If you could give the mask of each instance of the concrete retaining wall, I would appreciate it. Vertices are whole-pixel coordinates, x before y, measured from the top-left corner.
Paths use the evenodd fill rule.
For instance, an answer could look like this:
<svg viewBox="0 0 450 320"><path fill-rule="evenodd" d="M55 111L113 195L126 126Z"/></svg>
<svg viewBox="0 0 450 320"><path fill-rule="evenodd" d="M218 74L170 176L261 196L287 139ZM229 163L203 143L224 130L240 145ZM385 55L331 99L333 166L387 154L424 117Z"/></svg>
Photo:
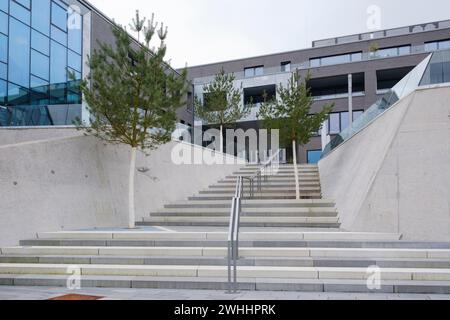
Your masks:
<svg viewBox="0 0 450 320"><path fill-rule="evenodd" d="M450 87L417 90L388 111L368 127L335 150L319 163L323 192L325 197L335 199L344 228L351 231L398 232L404 234L404 239L413 240L450 240Z"/></svg>
<svg viewBox="0 0 450 320"><path fill-rule="evenodd" d="M76 136L73 137L0 146L0 246L17 245L18 240L33 237L38 232L80 229L98 227L122 227L127 225L129 147L106 145L92 137ZM227 175L237 170L242 164L226 165L175 165L171 159L172 150L176 146L191 150L190 145L178 142L172 142L154 151L148 157L143 154L138 154L137 167L145 167L151 170L145 173L137 172L136 189L136 214L138 220L161 208L167 202L183 200ZM70 133L56 129L46 133L52 136ZM193 147L199 153L210 154L205 149ZM18 140L26 139L22 131Z"/></svg>

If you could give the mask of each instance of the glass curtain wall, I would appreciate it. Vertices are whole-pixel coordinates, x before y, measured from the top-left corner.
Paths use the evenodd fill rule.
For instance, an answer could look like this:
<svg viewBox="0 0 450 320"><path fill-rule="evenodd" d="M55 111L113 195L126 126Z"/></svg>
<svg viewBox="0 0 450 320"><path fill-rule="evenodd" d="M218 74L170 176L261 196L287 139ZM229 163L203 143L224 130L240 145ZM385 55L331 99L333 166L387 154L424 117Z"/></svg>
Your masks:
<svg viewBox="0 0 450 320"><path fill-rule="evenodd" d="M59 0L0 0L0 126L8 126L71 125L76 118L81 116L81 94L78 86L82 76L82 15L78 7Z"/></svg>

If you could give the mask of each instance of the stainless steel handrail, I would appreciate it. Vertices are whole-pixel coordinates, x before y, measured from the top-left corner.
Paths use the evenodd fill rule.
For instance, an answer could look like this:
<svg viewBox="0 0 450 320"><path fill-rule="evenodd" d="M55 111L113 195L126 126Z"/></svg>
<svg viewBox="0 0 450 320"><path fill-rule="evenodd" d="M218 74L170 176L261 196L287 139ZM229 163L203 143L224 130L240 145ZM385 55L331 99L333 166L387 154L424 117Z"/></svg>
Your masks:
<svg viewBox="0 0 450 320"><path fill-rule="evenodd" d="M243 193L243 177L239 176L236 186L236 190L235 195L232 200L230 219L229 231L228 238L228 254L227 258L228 266L228 293L236 293L238 288L237 287L237 264L239 252L239 230L240 226L241 204L241 200Z"/></svg>
<svg viewBox="0 0 450 320"><path fill-rule="evenodd" d="M238 289L237 276L237 265L239 258L239 236L240 224L242 209L242 198L244 194L244 179L249 180L250 182L250 198L254 197L254 179L258 178L258 190L262 190L262 179L261 177L264 171L270 166L271 168L271 174L273 174L273 165L274 159L279 158L281 150L279 150L275 155L270 158L267 162L263 164L254 177L247 177L239 176L237 179L235 194L232 200L230 216L230 220L227 246L228 255L227 253L228 276L228 293L237 293ZM266 179L267 175L265 175Z"/></svg>
<svg viewBox="0 0 450 320"><path fill-rule="evenodd" d="M273 169L274 159L278 159L277 163L279 164L279 158L281 151L282 150L278 150L274 155L269 158L266 162L262 164L255 175L251 176L245 176L242 178L249 181L249 195L252 199L255 195L254 188L255 190L255 181L256 179L258 189L257 189L260 193L262 189L262 178L263 174L266 182L267 180L268 175L267 172L267 168L271 167L270 168L270 175L273 175Z"/></svg>

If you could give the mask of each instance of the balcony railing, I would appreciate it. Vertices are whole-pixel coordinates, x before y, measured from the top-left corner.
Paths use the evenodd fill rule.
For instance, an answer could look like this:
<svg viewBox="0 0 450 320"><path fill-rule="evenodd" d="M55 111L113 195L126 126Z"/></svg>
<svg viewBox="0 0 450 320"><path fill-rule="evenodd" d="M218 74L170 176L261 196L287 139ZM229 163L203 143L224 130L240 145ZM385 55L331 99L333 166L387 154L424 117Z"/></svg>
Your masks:
<svg viewBox="0 0 450 320"><path fill-rule="evenodd" d="M291 73L296 70L306 70L316 68L327 67L337 65L350 64L370 61L384 59L400 57L409 56L420 54L431 53L431 50L426 50L425 45L419 45L417 46L411 46L411 49L409 53L394 55L380 55L375 52L362 52L361 60L353 61L347 61L337 62L333 64L329 64L318 66L312 66L309 60L301 63L291 65L291 71L282 71L282 66L268 67L264 67L264 74L262 75L250 77L246 77L244 71L235 72L234 74L236 79L240 81L247 80L264 79L262 78L272 76L286 77L290 76ZM214 79L214 75L206 77L198 78L193 80L194 85L201 85L209 83ZM277 79L279 83L283 79Z"/></svg>
<svg viewBox="0 0 450 320"><path fill-rule="evenodd" d="M378 31L364 33L351 35L347 36L330 38L314 41L312 45L314 48L356 42L360 41L369 40L381 39L387 37L398 36L412 34L420 32L437 30L442 29L450 28L450 20L443 20L445 21L440 21L410 26Z"/></svg>

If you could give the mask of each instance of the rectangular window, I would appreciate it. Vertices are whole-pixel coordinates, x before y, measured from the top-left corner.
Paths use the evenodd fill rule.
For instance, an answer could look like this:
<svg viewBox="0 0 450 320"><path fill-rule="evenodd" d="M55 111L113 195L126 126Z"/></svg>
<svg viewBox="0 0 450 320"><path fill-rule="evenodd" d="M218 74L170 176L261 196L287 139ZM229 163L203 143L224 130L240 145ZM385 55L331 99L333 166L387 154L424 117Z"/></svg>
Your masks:
<svg viewBox="0 0 450 320"><path fill-rule="evenodd" d="M260 76L264 75L264 66L258 66L254 67L246 68L244 70L245 77L253 77Z"/></svg>
<svg viewBox="0 0 450 320"><path fill-rule="evenodd" d="M31 97L31 102L29 102L33 105L44 105L49 104L49 84L48 82L36 77L32 76L31 77L30 81L31 87L30 93Z"/></svg>
<svg viewBox="0 0 450 320"><path fill-rule="evenodd" d="M0 0L0 10L5 11L3 12L8 13L9 0Z"/></svg>
<svg viewBox="0 0 450 320"><path fill-rule="evenodd" d="M320 160L322 153L322 151L320 150L309 150L311 151L307 151L307 158L308 164L317 164Z"/></svg>
<svg viewBox="0 0 450 320"><path fill-rule="evenodd" d="M353 53L338 55L322 57L310 59L310 66L313 67L317 67L331 65L347 63L361 61L362 59L362 52L356 52L354 53Z"/></svg>
<svg viewBox="0 0 450 320"><path fill-rule="evenodd" d="M5 36L1 34L0 34L0 61L5 62L6 64L7 60L8 40L9 39Z"/></svg>
<svg viewBox="0 0 450 320"><path fill-rule="evenodd" d="M405 46L393 47L380 49L376 51L370 53L370 57L373 58L385 58L398 56L410 54L411 52L411 48L410 44Z"/></svg>
<svg viewBox="0 0 450 320"><path fill-rule="evenodd" d="M291 63L290 61L288 62L282 62L281 65L281 72L291 72Z"/></svg>
<svg viewBox="0 0 450 320"><path fill-rule="evenodd" d="M67 78L66 74L67 58L67 49L54 41L51 41L51 46L50 69L50 82L53 84L58 84L65 83Z"/></svg>
<svg viewBox="0 0 450 320"><path fill-rule="evenodd" d="M30 21L31 17L30 16L30 11L17 3L13 1L11 1L10 8L10 15L14 17L20 21L28 25L30 25Z"/></svg>
<svg viewBox="0 0 450 320"><path fill-rule="evenodd" d="M81 72L81 56L75 53L70 50L68 50L68 66L73 69L77 71Z"/></svg>
<svg viewBox="0 0 450 320"><path fill-rule="evenodd" d="M29 103L29 95L28 88L26 88L9 83L8 86L8 104L11 105L17 106L18 105L28 105Z"/></svg>
<svg viewBox="0 0 450 320"><path fill-rule="evenodd" d="M36 76L46 80L50 79L49 78L49 58L35 50L31 50L31 73Z"/></svg>
<svg viewBox="0 0 450 320"><path fill-rule="evenodd" d="M336 134L340 133L340 114L338 113L332 113L331 115L330 113L329 126L329 134Z"/></svg>
<svg viewBox="0 0 450 320"><path fill-rule="evenodd" d="M431 52L433 51L450 49L450 40L443 40L441 41L436 41L425 43L425 49L427 52Z"/></svg>
<svg viewBox="0 0 450 320"><path fill-rule="evenodd" d="M24 24L14 19L10 19L10 30L9 53L9 81L26 88L29 88L30 60L30 28Z"/></svg>
<svg viewBox="0 0 450 320"><path fill-rule="evenodd" d="M50 36L50 0L33 0L32 5L32 27L47 36Z"/></svg>
<svg viewBox="0 0 450 320"><path fill-rule="evenodd" d="M67 29L67 13L66 9L63 8L54 2L52 2L52 13L51 20L52 24L56 26L60 29L64 31L68 30Z"/></svg>
<svg viewBox="0 0 450 320"><path fill-rule="evenodd" d="M0 63L0 77L1 79L5 79L6 81L7 77L7 65L4 63Z"/></svg>
<svg viewBox="0 0 450 320"><path fill-rule="evenodd" d="M75 13L71 13L71 16L70 21L73 22L70 27L68 31L68 48L77 53L81 55L82 53L82 17L80 14L73 12Z"/></svg>
<svg viewBox="0 0 450 320"><path fill-rule="evenodd" d="M7 86L6 81L0 80L0 104L6 104L7 90Z"/></svg>
<svg viewBox="0 0 450 320"><path fill-rule="evenodd" d="M67 33L66 33L62 31L58 28L54 26L51 26L51 38L56 41L65 46L67 46Z"/></svg>
<svg viewBox="0 0 450 320"><path fill-rule="evenodd" d="M31 44L32 48L40 52L45 55L49 56L50 52L50 39L44 35L34 30L32 30L31 39Z"/></svg>
<svg viewBox="0 0 450 320"><path fill-rule="evenodd" d="M8 35L8 15L6 13L0 12L0 33L2 33L6 35Z"/></svg>

